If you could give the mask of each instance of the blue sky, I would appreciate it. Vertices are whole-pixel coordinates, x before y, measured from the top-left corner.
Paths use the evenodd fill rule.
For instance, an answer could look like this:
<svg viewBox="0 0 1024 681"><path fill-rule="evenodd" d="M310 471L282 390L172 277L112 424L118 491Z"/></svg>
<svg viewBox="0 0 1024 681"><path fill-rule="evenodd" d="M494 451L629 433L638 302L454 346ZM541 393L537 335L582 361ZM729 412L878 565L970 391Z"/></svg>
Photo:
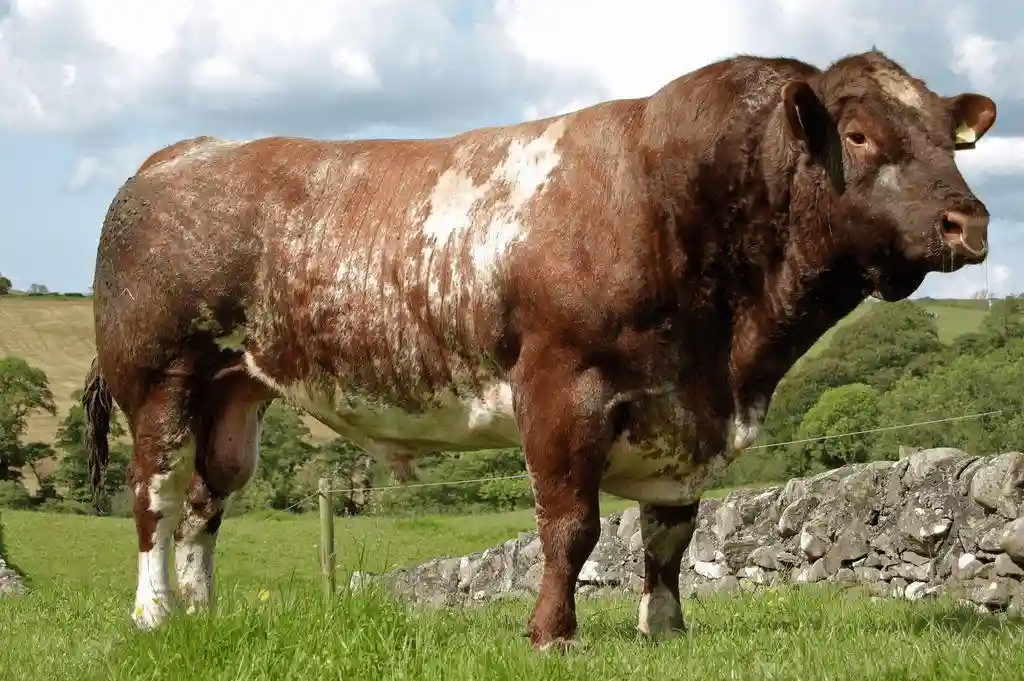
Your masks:
<svg viewBox="0 0 1024 681"><path fill-rule="evenodd" d="M908 4L869 0L715 0L695 16L689 4L655 0L177 0L0 0L0 270L20 289L36 282L61 291L86 291L91 281L94 253L104 212L118 186L146 156L167 143L201 134L248 138L271 134L335 137L440 135L564 111L609 98L647 94L674 77L717 58L741 52L795 56L824 66L837 56L878 46L945 95L972 89L990 95L1000 105L997 125L976 150L958 153L958 165L993 214L989 279L994 295L1024 291L1024 6L1005 0L918 0ZM984 268L970 268L952 276L931 275L917 295L971 295L985 284Z"/></svg>

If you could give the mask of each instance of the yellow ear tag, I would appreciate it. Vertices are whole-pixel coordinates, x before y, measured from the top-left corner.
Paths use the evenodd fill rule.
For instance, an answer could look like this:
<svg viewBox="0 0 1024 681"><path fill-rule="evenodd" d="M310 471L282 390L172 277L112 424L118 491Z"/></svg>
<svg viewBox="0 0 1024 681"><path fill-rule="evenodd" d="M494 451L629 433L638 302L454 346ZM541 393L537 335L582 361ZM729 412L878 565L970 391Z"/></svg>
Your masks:
<svg viewBox="0 0 1024 681"><path fill-rule="evenodd" d="M962 121L956 131L955 139L957 144L972 145L976 142L977 136L975 130Z"/></svg>

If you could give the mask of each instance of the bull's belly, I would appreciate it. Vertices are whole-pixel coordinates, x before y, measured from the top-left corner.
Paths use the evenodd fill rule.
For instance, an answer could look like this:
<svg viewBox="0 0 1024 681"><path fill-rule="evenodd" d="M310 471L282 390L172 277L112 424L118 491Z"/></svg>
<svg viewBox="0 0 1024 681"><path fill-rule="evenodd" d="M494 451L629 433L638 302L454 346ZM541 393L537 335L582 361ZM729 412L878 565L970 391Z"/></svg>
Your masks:
<svg viewBox="0 0 1024 681"><path fill-rule="evenodd" d="M374 397L347 392L341 381L329 391L310 384L281 385L263 373L248 355L246 360L250 373L341 436L359 445L372 455L388 460L396 455L404 458L446 451L469 451L520 446L521 441L512 406L511 386L504 380L493 380L477 394L459 395L446 390L424 401L424 408L412 411L384 403Z"/></svg>
<svg viewBox="0 0 1024 681"><path fill-rule="evenodd" d="M475 395L459 395L446 391L432 397L423 410L410 411L366 397L346 393L340 383L329 392L304 383L284 386L265 375L246 352L246 363L250 373L340 435L360 446L371 455L390 464L399 479L412 477L413 460L422 455L444 452L464 452L522 446L522 438L514 415L511 386L506 380L495 379ZM697 500L710 486L715 475L727 466L733 457L756 438L762 411L735 422L727 438L734 446L702 463L695 463L691 454L657 442L632 444L624 434L610 449L601 484L603 492L638 502L663 505L683 505Z"/></svg>

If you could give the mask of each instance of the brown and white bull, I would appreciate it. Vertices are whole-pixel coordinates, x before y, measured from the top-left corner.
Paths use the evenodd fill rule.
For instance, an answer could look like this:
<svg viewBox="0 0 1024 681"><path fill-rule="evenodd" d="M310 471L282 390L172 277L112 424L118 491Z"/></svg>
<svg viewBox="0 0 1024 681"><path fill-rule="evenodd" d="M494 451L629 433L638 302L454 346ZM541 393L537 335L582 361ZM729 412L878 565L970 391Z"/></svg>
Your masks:
<svg viewBox="0 0 1024 681"><path fill-rule="evenodd" d="M756 439L776 383L825 331L872 293L890 302L911 295L929 272L950 272L986 258L988 214L954 165L954 149L971 147L996 121L996 105L982 94L941 97L884 55L874 51L841 59L824 71L794 59L741 56L713 63L674 80L649 97L604 102L564 115L439 139L332 141L277 137L245 142L199 137L157 151L117 192L103 223L94 280L97 357L84 396L97 481L105 464L111 397L127 416L134 444L134 506L139 552L134 622L145 629L162 623L172 603L171 549L179 594L190 611L212 604L213 553L226 502L246 484L257 465L261 413L270 399L288 397L325 424L406 474L418 455L523 445L531 478L545 562L541 587L528 627L534 647L545 648L576 637L575 578L599 537L599 491L640 502L646 571L637 629L652 637L686 630L677 590L680 562L691 538L698 501L713 475Z"/></svg>

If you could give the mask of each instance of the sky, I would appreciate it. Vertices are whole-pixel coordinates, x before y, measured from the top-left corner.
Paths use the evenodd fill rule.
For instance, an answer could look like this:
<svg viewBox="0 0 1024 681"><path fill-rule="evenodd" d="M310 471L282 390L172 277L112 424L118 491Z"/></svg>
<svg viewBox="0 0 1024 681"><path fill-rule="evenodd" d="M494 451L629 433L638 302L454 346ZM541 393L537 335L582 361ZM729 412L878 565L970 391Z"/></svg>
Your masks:
<svg viewBox="0 0 1024 681"><path fill-rule="evenodd" d="M54 291L88 291L103 216L118 187L150 153L174 141L203 134L243 139L278 134L332 138L438 136L560 113L608 99L647 95L684 72L738 53L793 56L823 67L843 55L878 47L944 96L972 90L992 97L1000 108L996 125L974 150L956 153L958 166L992 215L989 267L970 267L952 275L931 274L914 296L970 296L988 284L994 296L1024 292L1024 4L1006 0L718 0L702 3L651 0L0 0L0 271L22 290L37 282Z"/></svg>

